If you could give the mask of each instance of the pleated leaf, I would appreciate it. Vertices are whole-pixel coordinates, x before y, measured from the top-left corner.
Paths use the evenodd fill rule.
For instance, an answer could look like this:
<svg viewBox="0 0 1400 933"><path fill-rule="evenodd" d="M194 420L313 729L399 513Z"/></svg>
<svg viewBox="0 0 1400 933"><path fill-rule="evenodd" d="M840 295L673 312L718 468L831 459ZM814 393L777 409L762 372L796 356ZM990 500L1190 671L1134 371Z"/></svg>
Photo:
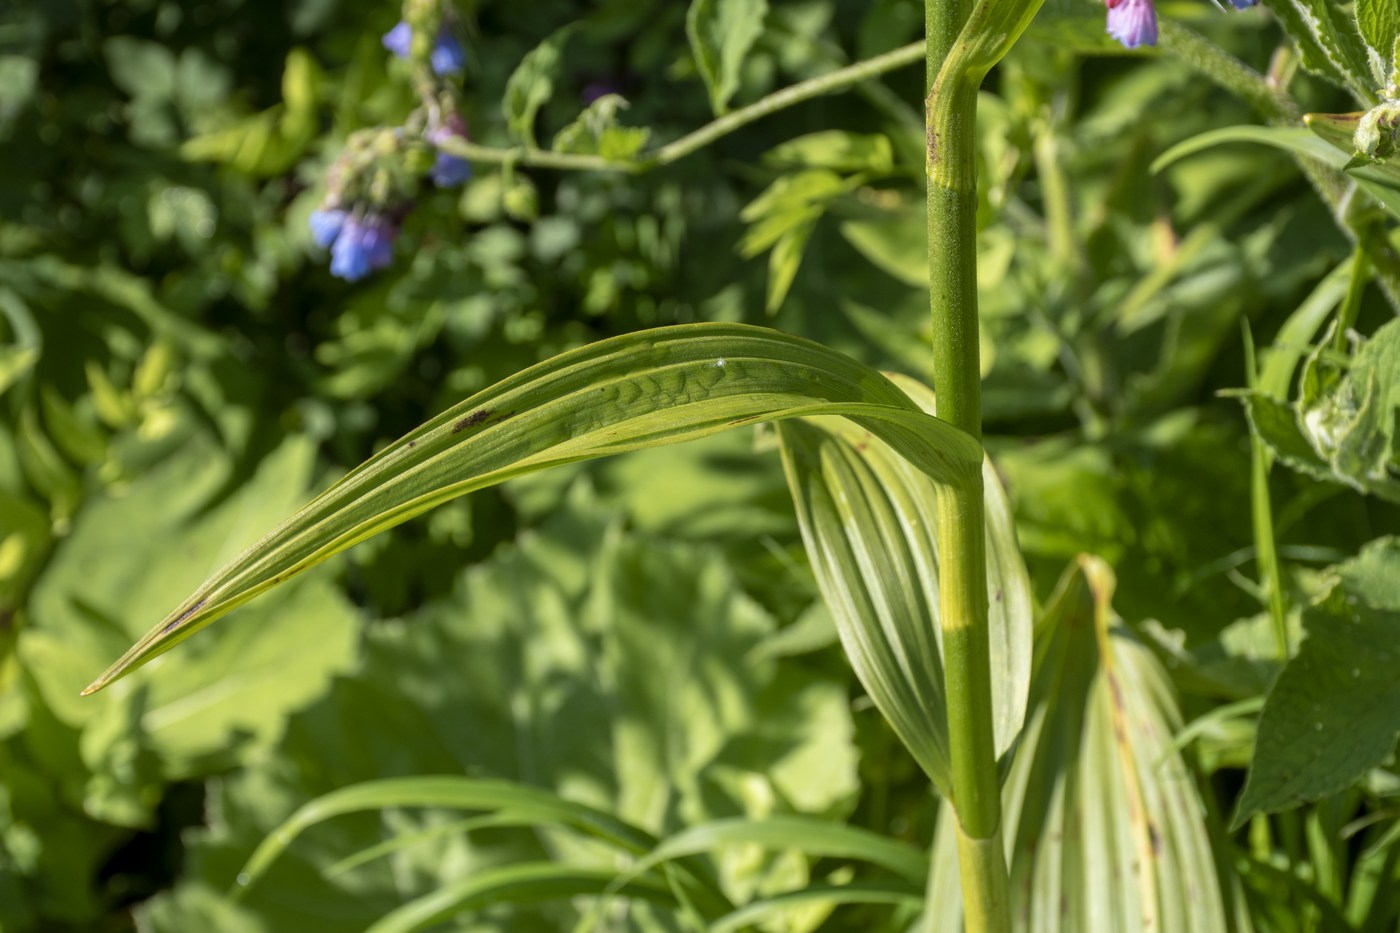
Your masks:
<svg viewBox="0 0 1400 933"><path fill-rule="evenodd" d="M1010 875L1014 930L1018 933L1073 933L1103 930L1118 933L1226 933L1251 929L1237 898L1237 883L1213 857L1204 803L1173 736L1184 727L1170 680L1158 658L1121 625L1110 605L1115 582L1110 568L1097 558L1082 557L1065 578L1037 630L1035 670L1026 725L1003 790L1003 814ZM961 908L953 811L945 804L940 808L925 930L961 929Z"/></svg>
<svg viewBox="0 0 1400 933"><path fill-rule="evenodd" d="M879 372L810 341L747 325L701 324L664 328L609 339L559 355L480 392L383 449L210 578L83 692L95 692L266 590L353 545L459 495L555 465L691 439L741 425L809 415L842 415L880 437L938 483L963 484L974 479L982 451L974 438L923 411Z"/></svg>
<svg viewBox="0 0 1400 933"><path fill-rule="evenodd" d="M815 418L782 423L778 433L804 539L821 591L836 621L841 640L867 693L945 796L949 793L949 759L939 611L937 485L924 473L912 468L892 447L861 426L837 419ZM997 752L1009 750L1022 726L1030 675L1032 599L1028 576L1017 546L1008 502L990 462L983 462L982 477L986 506L987 580ZM931 411L933 392L913 380L896 376L897 385Z"/></svg>

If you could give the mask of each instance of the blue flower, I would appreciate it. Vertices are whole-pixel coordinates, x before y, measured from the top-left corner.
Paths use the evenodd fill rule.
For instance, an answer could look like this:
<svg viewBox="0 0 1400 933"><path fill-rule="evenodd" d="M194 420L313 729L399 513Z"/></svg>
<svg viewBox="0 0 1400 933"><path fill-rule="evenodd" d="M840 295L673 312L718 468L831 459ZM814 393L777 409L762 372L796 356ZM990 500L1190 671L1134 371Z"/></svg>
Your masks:
<svg viewBox="0 0 1400 933"><path fill-rule="evenodd" d="M430 55L430 60L433 71L439 75L450 75L462 72L466 64L466 54L464 46L445 28L440 30ZM406 21L401 21L382 37L382 45L399 59L409 58L412 41L412 29Z"/></svg>
<svg viewBox="0 0 1400 933"><path fill-rule="evenodd" d="M372 271L384 268L391 264L393 256L393 242L398 233L397 226L392 222L376 215L352 216L347 218L331 249L331 274L351 282L359 281Z"/></svg>
<svg viewBox="0 0 1400 933"><path fill-rule="evenodd" d="M431 64L435 73L441 75L448 75L459 74L466 68L466 52L461 43L453 36L444 30L440 32L431 53Z"/></svg>
<svg viewBox="0 0 1400 933"><path fill-rule="evenodd" d="M410 53L412 36L412 29L406 21L401 21L381 38L384 48L400 59L407 59Z"/></svg>
<svg viewBox="0 0 1400 933"><path fill-rule="evenodd" d="M313 211L309 219L309 224L314 242L321 248L329 248L339 235L349 215L346 211L338 209Z"/></svg>
<svg viewBox="0 0 1400 933"><path fill-rule="evenodd" d="M1152 0L1107 0L1107 33L1130 49L1145 45L1156 45L1158 30L1156 15Z"/></svg>
<svg viewBox="0 0 1400 933"><path fill-rule="evenodd" d="M1243 10L1257 5L1258 0L1229 0L1237 10Z"/></svg>
<svg viewBox="0 0 1400 933"><path fill-rule="evenodd" d="M438 187L447 188L459 186L467 181L473 175L470 163L465 159L440 151L431 172L431 178ZM428 132L427 139L436 145L450 139L468 139L465 123L460 116L453 114L446 119L443 124Z"/></svg>

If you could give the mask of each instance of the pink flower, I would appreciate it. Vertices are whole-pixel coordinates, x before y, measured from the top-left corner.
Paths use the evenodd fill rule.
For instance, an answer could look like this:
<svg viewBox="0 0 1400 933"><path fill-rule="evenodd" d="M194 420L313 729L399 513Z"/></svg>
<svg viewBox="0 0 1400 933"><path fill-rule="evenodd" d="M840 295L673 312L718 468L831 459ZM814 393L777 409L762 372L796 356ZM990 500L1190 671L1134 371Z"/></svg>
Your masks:
<svg viewBox="0 0 1400 933"><path fill-rule="evenodd" d="M1106 0L1107 10L1107 33L1130 49L1143 45L1155 45L1158 37L1157 19L1152 0Z"/></svg>

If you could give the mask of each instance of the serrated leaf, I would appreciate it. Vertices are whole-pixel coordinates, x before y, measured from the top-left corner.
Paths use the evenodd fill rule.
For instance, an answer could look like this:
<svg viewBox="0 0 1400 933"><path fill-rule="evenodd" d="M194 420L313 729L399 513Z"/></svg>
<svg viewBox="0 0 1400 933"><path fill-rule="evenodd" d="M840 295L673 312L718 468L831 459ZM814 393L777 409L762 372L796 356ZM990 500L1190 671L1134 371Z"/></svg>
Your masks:
<svg viewBox="0 0 1400 933"><path fill-rule="evenodd" d="M247 601L346 548L459 495L555 465L700 437L740 425L810 415L842 415L862 424L941 483L968 483L981 461L981 446L971 437L924 412L881 374L815 343L765 329L741 325L701 324L658 329L614 338L560 355L484 390L385 448L213 576L97 679L86 692L95 692Z"/></svg>
<svg viewBox="0 0 1400 933"><path fill-rule="evenodd" d="M1393 53L1400 35L1400 6L1393 0L1355 0L1354 13L1358 30L1368 46L1369 53L1387 75L1395 65Z"/></svg>
<svg viewBox="0 0 1400 933"><path fill-rule="evenodd" d="M1255 813L1274 812L1341 792L1392 755L1400 729L1400 582L1400 540L1388 538L1371 543L1355 558L1333 568L1337 580L1331 592L1303 613L1307 637L1275 682L1259 719L1254 757L1234 821L1237 827Z"/></svg>
<svg viewBox="0 0 1400 933"><path fill-rule="evenodd" d="M698 70L708 89L713 110L717 115L726 112L730 100L738 89L743 61L763 30L763 24L768 8L767 0L692 0L687 15L687 33Z"/></svg>
<svg viewBox="0 0 1400 933"><path fill-rule="evenodd" d="M1190 770L1171 741L1183 724L1169 676L1156 656L1123 627L1111 604L1115 580L1106 563L1086 555L1067 572L1036 630L1036 668L1026 726L1003 788L1003 811L1015 933L1108 930L1122 933L1222 933L1231 930L1230 889L1224 889L1210 844L1202 802ZM946 802L940 808L925 929L957 930L962 923L953 812Z"/></svg>
<svg viewBox="0 0 1400 933"><path fill-rule="evenodd" d="M867 692L927 773L946 795L949 785L947 721L939 618L936 487L879 439L846 423L826 420L782 423L779 428L785 465L809 557L849 657ZM1009 507L990 462L984 462L982 474L986 500L988 588L995 738L999 755L1011 747L1021 727L1030 669L1031 593L1016 542ZM910 379L898 377L898 383L928 410L932 410L932 392Z"/></svg>
<svg viewBox="0 0 1400 933"><path fill-rule="evenodd" d="M555 80L560 74L563 49L574 30L576 24L569 24L555 31L525 56L507 81L502 102L503 111L509 131L529 148L536 148L535 123L538 112L552 95Z"/></svg>
<svg viewBox="0 0 1400 933"><path fill-rule="evenodd" d="M1383 81L1383 76L1378 76L1353 19L1336 0L1264 0L1265 4L1278 15L1281 22L1297 43L1310 70L1332 77L1364 100L1368 99L1374 86ZM1315 53L1320 53L1327 64L1324 70Z"/></svg>
<svg viewBox="0 0 1400 933"><path fill-rule="evenodd" d="M1316 36L1303 12L1303 8L1292 0L1262 0L1263 4L1275 15L1298 52L1300 62L1305 70L1340 87L1350 89L1347 75Z"/></svg>

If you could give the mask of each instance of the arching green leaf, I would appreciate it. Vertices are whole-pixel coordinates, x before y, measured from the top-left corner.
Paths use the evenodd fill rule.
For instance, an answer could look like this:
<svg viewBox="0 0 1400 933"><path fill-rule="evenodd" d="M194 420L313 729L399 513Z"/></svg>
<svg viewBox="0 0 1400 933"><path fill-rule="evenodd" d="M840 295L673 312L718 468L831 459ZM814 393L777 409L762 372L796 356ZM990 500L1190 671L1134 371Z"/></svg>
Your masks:
<svg viewBox="0 0 1400 933"><path fill-rule="evenodd" d="M691 439L741 425L808 415L841 415L855 420L891 445L939 483L965 483L975 476L982 450L972 437L920 410L898 387L874 370L812 342L766 329L742 325L700 324L666 328L622 336L567 352L494 385L447 411L380 451L219 571L121 657L84 692L94 693L252 598L341 551L456 496L555 465Z"/></svg>

